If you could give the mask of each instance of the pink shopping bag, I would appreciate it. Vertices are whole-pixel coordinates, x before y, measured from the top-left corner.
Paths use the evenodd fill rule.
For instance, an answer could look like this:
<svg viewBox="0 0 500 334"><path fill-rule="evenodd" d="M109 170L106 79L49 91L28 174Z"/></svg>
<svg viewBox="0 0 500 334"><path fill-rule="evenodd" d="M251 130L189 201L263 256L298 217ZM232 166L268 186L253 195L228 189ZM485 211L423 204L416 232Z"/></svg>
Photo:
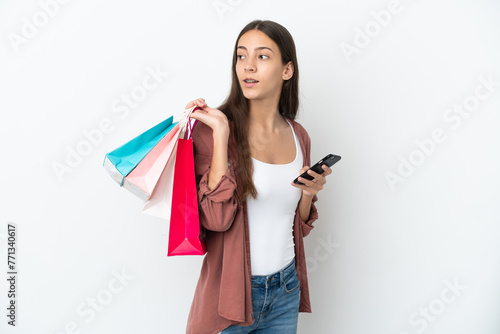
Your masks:
<svg viewBox="0 0 500 334"><path fill-rule="evenodd" d="M142 209L142 213L169 220L171 215L172 192L174 177L174 171L176 156L177 139L174 143L174 148L163 171L151 196Z"/></svg>
<svg viewBox="0 0 500 334"><path fill-rule="evenodd" d="M124 187L140 198L145 201L150 198L173 151L180 132L179 124L177 123L153 148L132 171L132 172L125 177Z"/></svg>

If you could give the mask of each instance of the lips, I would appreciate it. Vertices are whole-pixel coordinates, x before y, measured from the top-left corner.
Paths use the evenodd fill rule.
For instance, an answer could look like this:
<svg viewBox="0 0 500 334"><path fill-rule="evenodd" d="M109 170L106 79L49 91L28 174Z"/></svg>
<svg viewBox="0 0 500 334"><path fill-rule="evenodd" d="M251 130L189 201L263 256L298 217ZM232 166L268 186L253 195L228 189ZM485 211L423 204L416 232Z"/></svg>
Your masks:
<svg viewBox="0 0 500 334"><path fill-rule="evenodd" d="M256 80L252 78L245 78L243 81L244 86L248 88L250 88L256 85L259 81Z"/></svg>

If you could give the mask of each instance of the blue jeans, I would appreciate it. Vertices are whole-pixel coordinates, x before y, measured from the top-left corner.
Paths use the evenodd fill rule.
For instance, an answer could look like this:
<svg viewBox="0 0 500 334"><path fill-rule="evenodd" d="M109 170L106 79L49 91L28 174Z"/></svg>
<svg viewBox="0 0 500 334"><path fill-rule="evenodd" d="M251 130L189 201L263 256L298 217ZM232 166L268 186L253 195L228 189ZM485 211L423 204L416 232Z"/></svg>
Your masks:
<svg viewBox="0 0 500 334"><path fill-rule="evenodd" d="M265 276L251 276L251 281L253 312L255 320L253 324L249 326L241 326L234 324L221 331L220 334L244 334L249 333L272 334L297 334L297 329L300 295L300 288L295 266L295 257L285 268L273 274Z"/></svg>

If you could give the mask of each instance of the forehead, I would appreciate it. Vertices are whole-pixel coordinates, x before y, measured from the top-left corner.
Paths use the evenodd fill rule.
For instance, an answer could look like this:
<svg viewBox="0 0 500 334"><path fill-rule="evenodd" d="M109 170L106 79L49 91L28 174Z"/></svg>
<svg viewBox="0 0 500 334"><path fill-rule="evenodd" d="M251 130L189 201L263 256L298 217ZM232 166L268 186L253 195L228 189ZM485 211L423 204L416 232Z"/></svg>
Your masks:
<svg viewBox="0 0 500 334"><path fill-rule="evenodd" d="M271 48L274 52L278 52L278 47L276 43L269 37L263 32L259 30L255 29L248 31L242 35L238 42L238 47L243 46L248 50L252 51L254 48L263 46Z"/></svg>

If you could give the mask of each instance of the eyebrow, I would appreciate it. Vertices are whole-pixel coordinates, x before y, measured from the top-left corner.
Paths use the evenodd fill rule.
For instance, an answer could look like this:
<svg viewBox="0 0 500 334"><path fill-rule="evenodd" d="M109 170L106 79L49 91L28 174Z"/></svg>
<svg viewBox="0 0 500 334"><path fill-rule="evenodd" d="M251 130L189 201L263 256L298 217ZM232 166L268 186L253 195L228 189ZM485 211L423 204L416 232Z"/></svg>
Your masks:
<svg viewBox="0 0 500 334"><path fill-rule="evenodd" d="M261 47L257 47L253 50L260 50L267 49L271 51L272 52L274 51L270 48L265 46L259 46ZM238 46L237 49L242 49L246 50L248 49L244 46Z"/></svg>

